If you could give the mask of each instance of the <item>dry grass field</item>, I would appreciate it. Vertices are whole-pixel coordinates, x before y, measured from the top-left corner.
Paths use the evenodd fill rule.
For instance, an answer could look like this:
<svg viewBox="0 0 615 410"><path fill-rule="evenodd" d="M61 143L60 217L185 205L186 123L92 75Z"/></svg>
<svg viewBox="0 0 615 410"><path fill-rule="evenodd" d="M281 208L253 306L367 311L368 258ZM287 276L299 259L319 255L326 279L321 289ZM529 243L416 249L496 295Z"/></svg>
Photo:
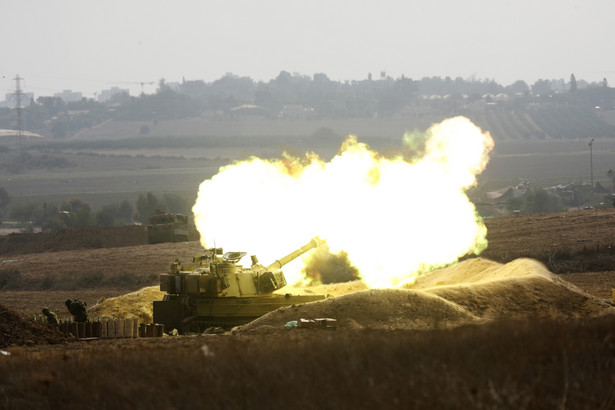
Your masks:
<svg viewBox="0 0 615 410"><path fill-rule="evenodd" d="M467 260L438 277L426 277L416 285L432 293L415 290L352 291L350 284L345 296L333 297L316 307L339 321L337 329L283 329L287 319L316 312L309 306L275 312L235 331L219 335L170 336L154 339L72 341L29 319L45 304L63 316L65 298L82 298L91 306L101 299L116 296L153 284L175 258L188 258L200 250L199 242L147 245L138 227L76 230L52 235L40 234L14 235L1 238L0 343L0 377L0 408L17 409L70 407L89 408L283 408L615 408L615 315L603 299L609 298L615 283L613 248L614 209L487 219L489 246L480 260ZM479 266L483 276L496 264L508 277L497 281L469 280L466 266ZM542 261L552 273L518 272L523 256ZM431 288L430 280L439 282L465 276L465 284ZM472 322L447 322L463 313L461 309L479 320Z"/></svg>

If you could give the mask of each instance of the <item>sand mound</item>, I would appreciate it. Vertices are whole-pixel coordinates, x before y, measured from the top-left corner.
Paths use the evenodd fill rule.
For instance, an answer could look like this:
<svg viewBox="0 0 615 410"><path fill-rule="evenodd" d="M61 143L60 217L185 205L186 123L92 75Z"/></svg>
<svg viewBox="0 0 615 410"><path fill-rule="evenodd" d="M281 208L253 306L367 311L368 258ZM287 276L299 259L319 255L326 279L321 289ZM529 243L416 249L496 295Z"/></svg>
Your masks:
<svg viewBox="0 0 615 410"><path fill-rule="evenodd" d="M504 265L490 260L479 258L473 258L445 268L433 271L428 274L418 277L414 284L405 286L412 289L425 289L437 286L444 286L462 284L472 284L481 282L501 280L508 278L519 278L531 275L541 276L550 279L556 278L556 276L547 270L545 266L540 262L534 259L524 258L517 259Z"/></svg>
<svg viewBox="0 0 615 410"><path fill-rule="evenodd" d="M323 317L336 318L340 327L346 328L391 329L417 329L451 327L477 322L479 319L455 303L449 302L435 295L424 292L401 289L370 289L330 298L326 300L282 308L268 314L242 327L240 332L250 332L264 325L269 326L282 325L290 321L300 318L319 318Z"/></svg>
<svg viewBox="0 0 615 410"><path fill-rule="evenodd" d="M560 283L537 276L530 276L521 278L509 278L496 281L486 282L470 285L456 285L444 287L432 288L425 291L461 306L469 312L485 320L501 318L516 319L561 319L599 316L606 313L615 313L615 309L598 299L583 292L578 292Z"/></svg>
<svg viewBox="0 0 615 410"><path fill-rule="evenodd" d="M360 280L357 280L348 282L329 284L310 286L286 286L279 291L273 293L278 293L283 294L287 293L296 294L318 294L332 296L339 296L368 289L367 285Z"/></svg>
<svg viewBox="0 0 615 410"><path fill-rule="evenodd" d="M518 259L504 265L484 259L476 258L439 270L418 278L412 289L380 290L361 291L325 300L278 310L264 316L237 330L249 333L281 328L286 322L303 318L329 317L338 319L338 326L347 328L412 329L422 329L459 326L465 324L479 323L497 319L558 319L592 317L615 313L615 308L565 282L547 270L540 262L526 258ZM350 288L357 285L348 284Z"/></svg>
<svg viewBox="0 0 615 410"><path fill-rule="evenodd" d="M146 287L134 292L104 300L91 307L88 311L89 316L95 318L138 318L141 323L152 323L153 317L153 307L152 302L158 300L162 300L165 293L160 291L158 286Z"/></svg>
<svg viewBox="0 0 615 410"><path fill-rule="evenodd" d="M24 318L14 311L4 306L0 305L0 348L4 348L13 345L56 344L74 340L71 336L67 336L62 333L57 326L50 326L32 319Z"/></svg>

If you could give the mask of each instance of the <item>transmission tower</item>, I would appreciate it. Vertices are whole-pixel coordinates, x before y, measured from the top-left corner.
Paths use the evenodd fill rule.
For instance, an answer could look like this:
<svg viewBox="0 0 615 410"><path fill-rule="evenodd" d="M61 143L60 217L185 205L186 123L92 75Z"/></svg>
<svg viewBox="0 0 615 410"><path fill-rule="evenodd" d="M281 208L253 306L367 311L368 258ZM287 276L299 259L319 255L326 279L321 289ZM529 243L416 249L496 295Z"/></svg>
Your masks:
<svg viewBox="0 0 615 410"><path fill-rule="evenodd" d="M18 137L18 141L20 156L23 152L23 109L22 102L23 92L21 88L21 80L24 80L18 74L14 79L16 86L15 92L14 94L16 102L17 124Z"/></svg>

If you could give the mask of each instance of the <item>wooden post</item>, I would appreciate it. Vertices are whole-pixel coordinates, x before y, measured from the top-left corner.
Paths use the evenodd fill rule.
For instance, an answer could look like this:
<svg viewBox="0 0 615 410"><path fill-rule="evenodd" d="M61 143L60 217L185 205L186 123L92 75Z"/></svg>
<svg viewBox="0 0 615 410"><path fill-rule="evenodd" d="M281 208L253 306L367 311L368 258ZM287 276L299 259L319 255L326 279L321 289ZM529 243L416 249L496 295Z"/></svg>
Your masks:
<svg viewBox="0 0 615 410"><path fill-rule="evenodd" d="M116 324L114 319L110 319L108 322L108 338L114 338L116 337L115 324Z"/></svg>
<svg viewBox="0 0 615 410"><path fill-rule="evenodd" d="M124 333L123 337L126 338L132 338L132 319L128 318L123 320L124 322Z"/></svg>
<svg viewBox="0 0 615 410"><path fill-rule="evenodd" d="M74 336L78 338L79 337L78 326L77 322L70 322L69 325L69 332Z"/></svg>
<svg viewBox="0 0 615 410"><path fill-rule="evenodd" d="M102 328L100 320L96 320L98 321L92 322L92 336L100 338L102 336L101 332Z"/></svg>
<svg viewBox="0 0 615 410"><path fill-rule="evenodd" d="M105 339L108 338L108 321L107 319L103 319L101 322L101 337Z"/></svg>

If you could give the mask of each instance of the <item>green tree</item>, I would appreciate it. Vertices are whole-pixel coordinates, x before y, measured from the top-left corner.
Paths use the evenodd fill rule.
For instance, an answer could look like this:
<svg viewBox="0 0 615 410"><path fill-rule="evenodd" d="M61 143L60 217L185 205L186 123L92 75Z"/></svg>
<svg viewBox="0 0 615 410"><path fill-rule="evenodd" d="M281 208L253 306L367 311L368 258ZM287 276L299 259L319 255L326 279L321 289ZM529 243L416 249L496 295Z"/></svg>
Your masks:
<svg viewBox="0 0 615 410"><path fill-rule="evenodd" d="M120 221L122 225L130 224L132 222L134 211L132 204L127 200L125 200L120 203L117 216Z"/></svg>
<svg viewBox="0 0 615 410"><path fill-rule="evenodd" d="M570 92L573 92L577 91L577 82L575 77L574 74L571 74L570 79Z"/></svg>
<svg viewBox="0 0 615 410"><path fill-rule="evenodd" d="M44 223L41 227L42 232L50 233L51 232L55 232L59 231L68 227L64 221L60 218L56 217L51 219Z"/></svg>
<svg viewBox="0 0 615 410"><path fill-rule="evenodd" d="M178 195L166 193L162 195L161 202L164 208L167 212L174 213L179 213L187 215L187 214L191 213L191 208L189 203L182 197Z"/></svg>
<svg viewBox="0 0 615 410"><path fill-rule="evenodd" d="M96 224L100 226L105 226L109 227L114 226L120 226L130 224L132 220L133 208L129 201L125 200L119 204L110 204L104 205L101 209L96 212Z"/></svg>
<svg viewBox="0 0 615 410"><path fill-rule="evenodd" d="M65 104L63 100L59 97L42 96L37 98L37 102L46 110L48 117L52 117L56 115L61 112L65 111Z"/></svg>
<svg viewBox="0 0 615 410"><path fill-rule="evenodd" d="M22 222L31 224L33 226L41 226L44 232L50 232L49 227L52 225L51 221L58 220L58 209L57 205L49 203L43 203L32 202L13 206L12 205L10 212L10 217L15 220Z"/></svg>
<svg viewBox="0 0 615 410"><path fill-rule="evenodd" d="M525 199L522 197L512 197L506 202L506 206L509 211L520 211L524 209L525 207Z"/></svg>
<svg viewBox="0 0 615 410"><path fill-rule="evenodd" d="M101 207L101 209L96 212L96 225L107 227L115 226L115 222L117 217L118 211L119 208L117 204L109 204Z"/></svg>
<svg viewBox="0 0 615 410"><path fill-rule="evenodd" d="M81 227L94 225L95 218L92 214L92 206L90 203L82 201L81 199L76 198L68 201L64 201L60 207L58 214L56 218L63 222L66 227L71 228L81 228Z"/></svg>
<svg viewBox="0 0 615 410"><path fill-rule="evenodd" d="M507 209L512 211L517 210L527 214L534 213L543 213L564 211L566 208L559 197L541 188L536 188L528 191L524 196L510 199L506 202Z"/></svg>
<svg viewBox="0 0 615 410"><path fill-rule="evenodd" d="M51 134L54 139L64 139L68 136L70 128L69 121L65 118L58 118L51 123Z"/></svg>
<svg viewBox="0 0 615 410"><path fill-rule="evenodd" d="M14 205L11 209L9 214L11 219L16 220L20 222L33 222L40 213L40 204L33 202L19 205Z"/></svg>
<svg viewBox="0 0 615 410"><path fill-rule="evenodd" d="M552 93L551 82L548 80L539 79L532 85L531 89L533 94L536 95L549 95Z"/></svg>
<svg viewBox="0 0 615 410"><path fill-rule="evenodd" d="M529 191L526 195L526 202L525 211L528 213L538 213L557 212L565 210L565 207L558 196L550 193L542 188L536 188Z"/></svg>
<svg viewBox="0 0 615 410"><path fill-rule="evenodd" d="M506 89L509 93L514 94L525 94L529 93L530 89L530 88L525 81L521 80L517 80L512 84L508 87Z"/></svg>
<svg viewBox="0 0 615 410"><path fill-rule="evenodd" d="M62 211L77 212L82 210L91 211L92 209L91 204L85 202L77 198L75 198L70 200L63 202L59 209Z"/></svg>
<svg viewBox="0 0 615 410"><path fill-rule="evenodd" d="M144 195L140 193L136 203L136 212L135 219L140 222L146 223L148 218L154 214L157 210L161 210L166 211L166 208L162 202L152 192L148 192Z"/></svg>
<svg viewBox="0 0 615 410"><path fill-rule="evenodd" d="M48 222L52 220L57 218L58 212L58 208L57 204L53 203L46 203L46 202L40 205L40 210L37 215L37 218L35 222L37 225L42 226Z"/></svg>
<svg viewBox="0 0 615 410"><path fill-rule="evenodd" d="M160 78L158 82L158 88L157 92L159 93L168 90L170 90L170 87L166 84L166 80L164 78Z"/></svg>

